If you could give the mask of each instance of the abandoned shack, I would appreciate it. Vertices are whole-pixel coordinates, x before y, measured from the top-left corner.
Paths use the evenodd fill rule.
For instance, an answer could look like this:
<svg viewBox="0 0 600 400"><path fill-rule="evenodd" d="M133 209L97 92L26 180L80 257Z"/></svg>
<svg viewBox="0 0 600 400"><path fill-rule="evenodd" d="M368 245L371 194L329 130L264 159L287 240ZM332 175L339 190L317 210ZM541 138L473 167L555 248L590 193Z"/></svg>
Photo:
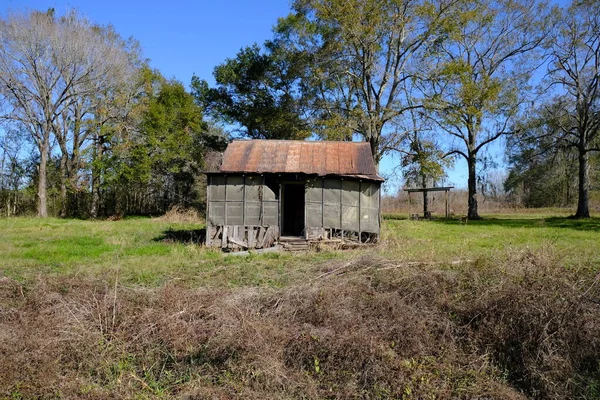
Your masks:
<svg viewBox="0 0 600 400"><path fill-rule="evenodd" d="M293 237L307 241L326 240L338 240L364 243L377 241L380 230L380 187L383 180L377 173L369 144L364 142L336 142L269 140L237 140L229 144L223 156L223 162L218 172L208 172L207 197L207 223L206 242L207 246L235 249L245 248L250 249L271 247L283 239Z"/></svg>

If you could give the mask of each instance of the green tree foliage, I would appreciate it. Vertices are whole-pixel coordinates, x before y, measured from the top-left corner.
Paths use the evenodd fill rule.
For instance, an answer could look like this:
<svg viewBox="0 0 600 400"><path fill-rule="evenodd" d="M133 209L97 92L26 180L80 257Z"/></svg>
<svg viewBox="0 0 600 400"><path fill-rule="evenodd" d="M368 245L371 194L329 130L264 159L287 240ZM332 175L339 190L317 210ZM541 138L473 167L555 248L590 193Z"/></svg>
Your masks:
<svg viewBox="0 0 600 400"><path fill-rule="evenodd" d="M513 161L509 174L504 184L504 189L509 195L510 200L517 205L528 207L562 207L572 205L576 194L576 183L573 179L575 172L573 168L574 154L562 151L545 157L532 157L528 151L519 155L519 159Z"/></svg>
<svg viewBox="0 0 600 400"><path fill-rule="evenodd" d="M311 135L308 126L303 117L304 110L301 97L298 93L298 73L296 69L299 61L291 57L284 57L274 43L267 42L263 52L257 44L244 48L232 59L228 59L214 69L214 76L217 84L216 88L210 88L207 82L195 76L192 79L192 87L195 98L216 120L221 119L228 123L240 125L245 136L256 139L303 139Z"/></svg>
<svg viewBox="0 0 600 400"><path fill-rule="evenodd" d="M560 132L557 124L553 123L552 114L555 112L548 108L542 108L531 117L520 124L520 135L508 137L507 150L509 165L508 175L504 183L504 188L512 202L519 206L536 207L568 206L572 205L576 197L576 177L577 173L576 162L576 152L567 146L562 145L559 140Z"/></svg>
<svg viewBox="0 0 600 400"><path fill-rule="evenodd" d="M427 46L434 45L444 37L446 21L454 1L433 2L414 0L297 0L292 3L293 13L280 21L276 29L276 41L291 54L303 54L306 61L303 78L303 95L310 105L313 130L323 138L351 140L355 133L370 144L376 164L386 152L396 147L401 140L397 132L389 127L393 121L403 116L406 111L422 105L407 101L414 95L411 91L411 80L422 78L424 73L422 59Z"/></svg>
<svg viewBox="0 0 600 400"><path fill-rule="evenodd" d="M444 157L445 153L438 142L436 142L436 136L431 126L426 119L422 118L422 114L418 113L416 109L411 109L409 113L411 117L408 122L410 125L404 128L406 132L401 143L397 150L401 155L401 165L406 185L416 187L424 188L434 186L441 180L446 177L445 169L451 166L453 159ZM426 190L423 194L423 212L425 216L428 211L428 193Z"/></svg>
<svg viewBox="0 0 600 400"><path fill-rule="evenodd" d="M448 154L462 157L466 160L468 168L468 218L479 219L477 207L477 170L478 158L485 147L503 136L514 132L513 126L517 120L525 102L529 100L528 82L539 63L537 51L547 37L549 24L545 5L534 0L502 1L483 0L461 2L450 27L448 39L431 49L438 62L432 79L426 82L425 91L428 95L427 105L432 119L451 141Z"/></svg>
<svg viewBox="0 0 600 400"><path fill-rule="evenodd" d="M96 216L117 213L158 213L172 206L200 206L201 196L198 191L205 156L209 151L223 151L227 139L216 127L208 127L203 120L202 110L179 82L165 80L157 71L153 71L142 58L139 44L133 39L124 40L111 26L97 25L73 11L61 16L52 9L47 12L36 11L11 14L0 20L0 118L4 124L0 136L0 208L8 215L29 212L33 192L38 196L37 215L57 214L61 216Z"/></svg>
<svg viewBox="0 0 600 400"><path fill-rule="evenodd" d="M404 176L407 184L423 187L434 185L446 176L445 169L451 165L451 160L443 157L444 153L436 143L430 140L416 136L410 143L406 154L403 158L402 164L404 171Z"/></svg>
<svg viewBox="0 0 600 400"><path fill-rule="evenodd" d="M200 195L196 190L202 167L205 153L212 149L223 150L227 139L212 130L209 134L208 125L204 122L201 108L196 104L192 95L188 93L179 81L165 81L158 73L148 70L143 77L145 90L142 94L138 112L139 121L133 130L115 131L106 134L103 149L104 157L100 165L103 178L102 186L105 192L112 193L115 199L114 212L121 213L126 210L143 213L152 212L163 212L173 205L198 206Z"/></svg>

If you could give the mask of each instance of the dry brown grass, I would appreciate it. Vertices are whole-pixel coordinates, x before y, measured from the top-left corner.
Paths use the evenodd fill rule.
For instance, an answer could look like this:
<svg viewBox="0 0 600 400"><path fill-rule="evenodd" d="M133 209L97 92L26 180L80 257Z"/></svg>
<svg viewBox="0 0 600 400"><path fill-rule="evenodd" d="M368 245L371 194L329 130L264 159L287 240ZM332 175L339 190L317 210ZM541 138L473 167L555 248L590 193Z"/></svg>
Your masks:
<svg viewBox="0 0 600 400"><path fill-rule="evenodd" d="M188 224L204 224L205 220L196 209L190 208L186 208L179 206L174 206L163 215L154 219L163 222L173 223Z"/></svg>
<svg viewBox="0 0 600 400"><path fill-rule="evenodd" d="M172 283L158 289L125 288L118 284L118 276L95 281L72 277L41 278L28 288L6 278L0 282L0 397L51 397L100 399L104 398L159 397L235 399L364 399L387 398L420 399L503 399L540 398L557 399L598 396L600 347L600 292L595 278L582 272L565 270L549 251L534 253L525 250L499 265L489 260L479 260L470 265L396 265L389 260L364 256L348 262L320 267L305 283L282 288L189 289Z"/></svg>

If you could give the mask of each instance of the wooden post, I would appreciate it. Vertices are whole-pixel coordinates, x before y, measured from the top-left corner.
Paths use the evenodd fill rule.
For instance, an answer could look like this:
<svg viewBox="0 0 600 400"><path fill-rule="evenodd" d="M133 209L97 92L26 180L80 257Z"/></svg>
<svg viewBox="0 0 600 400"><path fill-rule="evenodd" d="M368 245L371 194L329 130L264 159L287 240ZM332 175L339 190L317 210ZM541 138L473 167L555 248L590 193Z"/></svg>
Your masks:
<svg viewBox="0 0 600 400"><path fill-rule="evenodd" d="M322 191L321 200L321 214L322 218L321 223L321 227L325 232L324 221L324 186L325 178L321 178L321 187Z"/></svg>
<svg viewBox="0 0 600 400"><path fill-rule="evenodd" d="M408 218L410 221L411 217L412 208L411 197L411 193L409 190L408 195L409 207Z"/></svg>
<svg viewBox="0 0 600 400"><path fill-rule="evenodd" d="M341 179L340 182L340 197L339 201L340 209L340 224L341 236L342 242L344 239L343 220L343 200L342 202L343 196L343 179Z"/></svg>
<svg viewBox="0 0 600 400"><path fill-rule="evenodd" d="M224 227L227 226L227 194L228 178L229 177L225 176L224 199ZM226 232L224 229L224 233Z"/></svg>
<svg viewBox="0 0 600 400"><path fill-rule="evenodd" d="M227 241L228 229L227 225L224 225L222 231L222 241L221 246L222 248L226 248L227 246Z"/></svg>
<svg viewBox="0 0 600 400"><path fill-rule="evenodd" d="M245 226L246 224L245 218L246 210L246 175L243 175L242 185L243 195L242 204L243 202L242 213L242 225Z"/></svg>
<svg viewBox="0 0 600 400"><path fill-rule="evenodd" d="M265 180L264 175L261 175L261 184L259 187L259 198L260 202L259 217L258 223L259 225L263 225L264 224L263 220L264 214L264 190Z"/></svg>

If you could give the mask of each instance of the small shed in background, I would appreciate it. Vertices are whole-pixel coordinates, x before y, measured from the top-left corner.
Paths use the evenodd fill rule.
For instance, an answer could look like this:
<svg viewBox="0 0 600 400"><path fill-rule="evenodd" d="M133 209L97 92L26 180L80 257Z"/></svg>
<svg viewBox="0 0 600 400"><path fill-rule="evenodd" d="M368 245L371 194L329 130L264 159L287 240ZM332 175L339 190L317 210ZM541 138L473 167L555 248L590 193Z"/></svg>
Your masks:
<svg viewBox="0 0 600 400"><path fill-rule="evenodd" d="M298 238L307 241L334 239L364 243L377 241L380 230L380 187L383 180L377 173L369 144L364 142L291 141L281 140L237 140L228 145L223 157L223 162L218 172L208 173L207 196L207 246L235 249L244 248L252 249L270 247L287 237Z"/></svg>
<svg viewBox="0 0 600 400"><path fill-rule="evenodd" d="M427 219L431 219L432 217L431 211L429 211L428 204L428 193L433 192L444 192L445 208L445 218L449 218L449 202L448 195L450 190L454 188L454 186L449 186L445 187L433 187L415 188L403 189L408 192L409 214L409 219L418 219L418 214L412 214L412 202L411 193L423 193L423 218Z"/></svg>

